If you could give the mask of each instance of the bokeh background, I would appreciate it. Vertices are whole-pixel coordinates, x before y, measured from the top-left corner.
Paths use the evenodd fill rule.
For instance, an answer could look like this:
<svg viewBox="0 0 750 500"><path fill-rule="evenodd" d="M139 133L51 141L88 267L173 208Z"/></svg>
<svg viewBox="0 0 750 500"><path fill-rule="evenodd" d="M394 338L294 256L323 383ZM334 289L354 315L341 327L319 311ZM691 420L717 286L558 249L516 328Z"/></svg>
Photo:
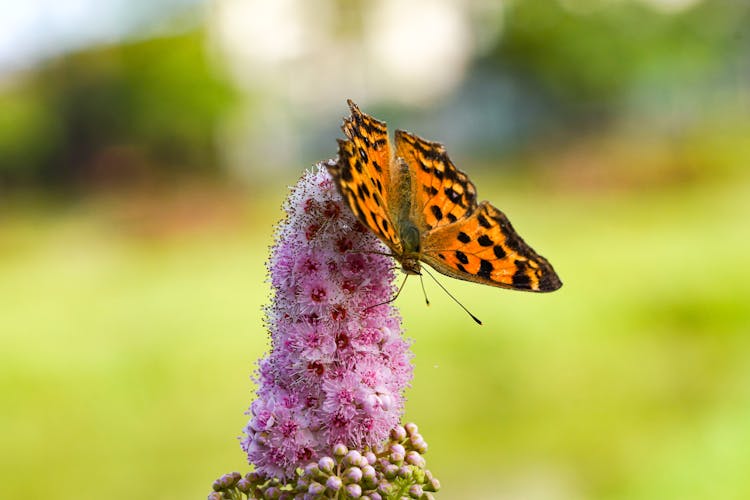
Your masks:
<svg viewBox="0 0 750 500"><path fill-rule="evenodd" d="M237 442L252 395L251 370L268 345L260 308L268 299L264 262L286 190L313 163L333 156L347 97L381 120L446 144L454 162L473 177L481 196L503 209L523 236L555 265L566 285L553 295L531 295L442 280L486 325L478 327L432 283L426 282L432 306L425 307L418 284L411 284L398 301L417 358L405 418L416 421L429 444L428 466L443 483L440 499L750 499L750 3L736 0L431 0L355 2L336 0L168 0L150 1L39 0L3 4L0 31L0 498L204 498L214 477L232 470L249 470Z"/></svg>

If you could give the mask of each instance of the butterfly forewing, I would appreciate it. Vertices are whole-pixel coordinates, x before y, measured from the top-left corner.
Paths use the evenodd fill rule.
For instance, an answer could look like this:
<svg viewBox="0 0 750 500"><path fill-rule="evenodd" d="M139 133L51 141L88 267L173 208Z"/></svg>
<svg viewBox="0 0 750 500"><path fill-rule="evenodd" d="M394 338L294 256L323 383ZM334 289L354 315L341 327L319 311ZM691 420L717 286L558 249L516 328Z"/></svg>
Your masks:
<svg viewBox="0 0 750 500"><path fill-rule="evenodd" d="M473 213L477 207L475 187L465 174L456 168L449 158L443 146L439 143L426 141L405 131L397 130L395 135L396 155L407 162L415 179L413 198L415 205L412 209L415 219L424 224L423 230L430 230L453 223Z"/></svg>
<svg viewBox="0 0 750 500"><path fill-rule="evenodd" d="M334 179L342 196L359 220L379 236L394 252L400 253L401 245L397 231L390 217L387 203L389 198L391 153L385 123L363 114L352 101L348 101L352 115L344 121L342 128L348 140L339 140L339 157L337 163L327 168Z"/></svg>
<svg viewBox="0 0 750 500"><path fill-rule="evenodd" d="M561 282L552 267L545 258L537 254L515 231L506 216L500 211L487 202L482 202L474 214L465 219L429 232L423 238L421 259L442 273L460 279L506 288L539 292L549 292L560 288Z"/></svg>

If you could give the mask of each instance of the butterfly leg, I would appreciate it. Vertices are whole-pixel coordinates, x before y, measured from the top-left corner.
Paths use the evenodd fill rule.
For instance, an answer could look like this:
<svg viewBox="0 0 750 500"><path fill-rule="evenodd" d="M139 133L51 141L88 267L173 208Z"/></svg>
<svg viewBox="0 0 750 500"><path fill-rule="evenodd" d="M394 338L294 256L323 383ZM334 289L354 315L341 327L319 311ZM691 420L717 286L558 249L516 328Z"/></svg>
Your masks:
<svg viewBox="0 0 750 500"><path fill-rule="evenodd" d="M395 295L390 299L386 301L366 307L365 310L366 311L375 307L376 307L394 302L398 297L403 289L407 279L408 279L409 275L406 275L404 280Z"/></svg>
<svg viewBox="0 0 750 500"><path fill-rule="evenodd" d="M390 257L394 257L396 256L392 253L375 251L365 250L347 250L347 253L371 254L376 255L382 255Z"/></svg>

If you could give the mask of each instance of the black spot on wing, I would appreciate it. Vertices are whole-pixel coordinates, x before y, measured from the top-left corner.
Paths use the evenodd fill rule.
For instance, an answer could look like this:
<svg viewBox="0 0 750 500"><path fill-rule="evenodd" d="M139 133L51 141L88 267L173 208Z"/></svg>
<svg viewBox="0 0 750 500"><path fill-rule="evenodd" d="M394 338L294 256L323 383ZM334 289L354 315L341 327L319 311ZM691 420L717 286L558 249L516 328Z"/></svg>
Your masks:
<svg viewBox="0 0 750 500"><path fill-rule="evenodd" d="M530 278L526 273L527 267L524 261L515 260L515 264L517 269L512 278L512 283L515 288L524 289L531 289L531 282Z"/></svg>
<svg viewBox="0 0 750 500"><path fill-rule="evenodd" d="M457 249L454 253L459 262L463 264L468 264L469 260L467 256L462 252L458 250Z"/></svg>
<svg viewBox="0 0 750 500"><path fill-rule="evenodd" d="M445 160L444 156L441 151L435 148L426 148L418 142L416 145L420 151L424 154L425 157L433 161L439 161L444 162Z"/></svg>
<svg viewBox="0 0 750 500"><path fill-rule="evenodd" d="M351 170L351 166L347 163L345 163L342 167L340 173L341 171L341 179L348 183L352 181L353 180L353 176Z"/></svg>
<svg viewBox="0 0 750 500"><path fill-rule="evenodd" d="M481 258L479 272L478 270L477 275L483 277L487 279L491 279L491 274L494 269L492 263L486 260L482 259Z"/></svg>
<svg viewBox="0 0 750 500"><path fill-rule="evenodd" d="M479 214L477 217L478 222L481 226L485 228L489 228L493 225L485 218L483 214Z"/></svg>
<svg viewBox="0 0 750 500"><path fill-rule="evenodd" d="M446 216L448 220L452 223L456 222L457 218L454 214L450 213L449 212Z"/></svg>
<svg viewBox="0 0 750 500"><path fill-rule="evenodd" d="M484 247L492 246L494 243L491 238L487 235L481 235L477 240L480 245Z"/></svg>
<svg viewBox="0 0 750 500"><path fill-rule="evenodd" d="M432 205L430 208L433 214L437 220L442 220L443 216L441 209L436 205Z"/></svg>
<svg viewBox="0 0 750 500"><path fill-rule="evenodd" d="M444 189L444 191L447 197L454 203L459 203L461 199L461 194L458 193L451 188L449 187Z"/></svg>
<svg viewBox="0 0 750 500"><path fill-rule="evenodd" d="M471 238L467 234L463 232L459 232L457 236L457 238L460 242L465 243L467 243L471 241Z"/></svg>
<svg viewBox="0 0 750 500"><path fill-rule="evenodd" d="M364 163L368 163L369 162L369 158L365 150L364 149L360 147L359 149L358 147L358 152L361 159Z"/></svg>
<svg viewBox="0 0 750 500"><path fill-rule="evenodd" d="M494 245L493 250L495 255L498 259L502 259L506 257L507 255L503 248L498 245Z"/></svg>
<svg viewBox="0 0 750 500"><path fill-rule="evenodd" d="M511 250L521 255L528 255L529 251L528 247L522 239L516 232L507 218L502 213L498 213L493 216L493 220L499 225L505 238L504 244Z"/></svg>

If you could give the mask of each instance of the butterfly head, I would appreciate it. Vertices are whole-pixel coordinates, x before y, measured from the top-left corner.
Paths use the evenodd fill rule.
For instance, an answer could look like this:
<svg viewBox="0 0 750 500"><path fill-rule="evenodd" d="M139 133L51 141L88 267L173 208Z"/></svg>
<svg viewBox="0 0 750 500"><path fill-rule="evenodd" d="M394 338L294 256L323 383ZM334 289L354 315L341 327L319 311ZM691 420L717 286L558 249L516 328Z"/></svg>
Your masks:
<svg viewBox="0 0 750 500"><path fill-rule="evenodd" d="M402 267L403 272L408 275L421 275L421 267L419 259L417 256L405 256L400 259L400 263Z"/></svg>

